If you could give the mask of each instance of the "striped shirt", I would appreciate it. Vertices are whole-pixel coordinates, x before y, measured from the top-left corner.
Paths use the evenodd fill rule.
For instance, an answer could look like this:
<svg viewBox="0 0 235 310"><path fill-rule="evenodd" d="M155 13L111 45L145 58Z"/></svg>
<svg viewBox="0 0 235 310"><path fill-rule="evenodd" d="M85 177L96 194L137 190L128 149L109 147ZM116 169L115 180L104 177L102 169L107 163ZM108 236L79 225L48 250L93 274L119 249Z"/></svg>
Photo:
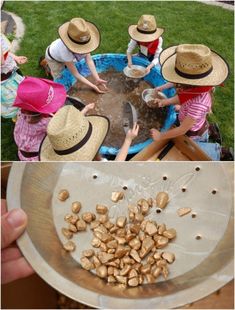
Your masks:
<svg viewBox="0 0 235 310"><path fill-rule="evenodd" d="M207 93L203 93L196 97L189 100L182 105L181 105L179 113L179 121L182 122L187 115L195 120L195 122L192 128L189 129L192 131L198 131L203 125L206 119L207 114L210 112L212 103L211 96L209 92L205 92Z"/></svg>
<svg viewBox="0 0 235 310"><path fill-rule="evenodd" d="M14 139L16 144L18 148L18 156L21 161L38 161L39 157L38 156L29 158L24 157L21 153L20 150L27 152L37 152L39 151L40 145L45 136L46 136L47 126L51 118L52 117L42 117L38 122L34 124L28 123L28 119L30 116L25 114L20 111L19 112L17 116L17 119L14 130Z"/></svg>

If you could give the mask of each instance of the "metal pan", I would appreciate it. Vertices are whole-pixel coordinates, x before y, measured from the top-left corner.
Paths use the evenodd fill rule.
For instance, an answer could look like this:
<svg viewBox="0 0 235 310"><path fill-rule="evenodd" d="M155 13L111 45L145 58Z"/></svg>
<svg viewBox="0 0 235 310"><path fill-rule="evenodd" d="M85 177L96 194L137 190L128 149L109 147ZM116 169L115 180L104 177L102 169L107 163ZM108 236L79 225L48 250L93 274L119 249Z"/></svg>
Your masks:
<svg viewBox="0 0 235 310"><path fill-rule="evenodd" d="M132 65L131 68L128 66L126 66L123 70L124 74L128 77L131 78L138 79L142 78L147 75L146 70L146 68L142 66L136 65Z"/></svg>
<svg viewBox="0 0 235 310"><path fill-rule="evenodd" d="M165 94L161 92L156 93L155 89L153 88L151 89L145 89L142 93L142 98L143 102L147 104L150 108L155 108L157 107L156 104L153 104L154 99L158 98L157 97L161 99L165 99L167 98Z"/></svg>
<svg viewBox="0 0 235 310"><path fill-rule="evenodd" d="M123 105L123 128L126 134L128 131L128 130L133 128L135 122L137 122L138 116L137 117L137 112L134 106L129 102L124 102Z"/></svg>
<svg viewBox="0 0 235 310"><path fill-rule="evenodd" d="M7 199L9 210L20 206L28 215L28 223L27 230L18 241L18 245L26 258L41 277L56 289L71 298L94 307L105 308L175 308L195 301L208 295L223 286L233 278L233 219L232 215L233 197L232 175L233 163L224 164L218 163L200 163L188 162L183 165L179 163L116 163L52 163L14 163L9 178L7 193ZM167 191L170 197L170 201L166 209L158 214L153 208L148 218L154 219L159 223L164 223L169 227L174 227L177 232L177 238L166 249L175 253L176 261L171 265L169 277L167 282L160 278L156 284L147 284L134 288L121 289L120 287L109 285L91 273L80 268L79 261L81 252L86 248L90 248L91 233L83 232L75 236L74 240L77 244L77 250L71 255L62 250L62 244L65 240L61 233L61 229L64 225L63 217L70 210L71 202L77 200L82 202L82 211L94 211L97 203L108 204L110 217L114 220L118 215L127 213L127 204L136 202L140 198L154 197L158 191ZM115 190L122 190L125 188L125 199L116 204L110 200L111 192ZM195 216L187 215L179 218L176 213L178 207L192 207ZM69 189L70 197L65 203L57 200L58 191L63 188ZM216 190L216 194L212 194L212 190ZM197 235L202 236L198 241ZM187 191L182 191L183 186Z"/></svg>

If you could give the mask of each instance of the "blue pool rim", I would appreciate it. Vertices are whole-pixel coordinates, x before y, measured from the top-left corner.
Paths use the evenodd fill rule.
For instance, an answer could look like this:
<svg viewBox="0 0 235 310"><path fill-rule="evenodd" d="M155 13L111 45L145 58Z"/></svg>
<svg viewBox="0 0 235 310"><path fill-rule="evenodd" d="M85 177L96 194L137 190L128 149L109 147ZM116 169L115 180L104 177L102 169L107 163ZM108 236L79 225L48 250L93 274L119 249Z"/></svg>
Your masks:
<svg viewBox="0 0 235 310"><path fill-rule="evenodd" d="M112 68L120 73L127 65L127 58L125 54L120 54L108 53L106 54L99 54L92 56L92 58L96 66L97 72L100 73ZM155 66L147 76L142 79L148 82L155 87L165 84L166 82L161 75L159 66ZM76 83L76 79L70 72L66 67L62 73L61 77L54 81L65 86L67 92ZM167 117L161 131L166 131L175 123L176 117L174 106L167 106ZM153 140L151 138L143 142L133 145L129 149L128 154L135 154L139 152L144 148L150 144ZM85 59L83 59L75 63L76 66L80 74L86 77L91 74L89 69L86 64ZM102 146L99 151L103 155L117 155L120 149L112 147ZM149 64L148 60L141 57L134 56L132 57L134 65L140 65L145 67ZM171 88L163 91L167 97L171 97L175 95L175 90Z"/></svg>

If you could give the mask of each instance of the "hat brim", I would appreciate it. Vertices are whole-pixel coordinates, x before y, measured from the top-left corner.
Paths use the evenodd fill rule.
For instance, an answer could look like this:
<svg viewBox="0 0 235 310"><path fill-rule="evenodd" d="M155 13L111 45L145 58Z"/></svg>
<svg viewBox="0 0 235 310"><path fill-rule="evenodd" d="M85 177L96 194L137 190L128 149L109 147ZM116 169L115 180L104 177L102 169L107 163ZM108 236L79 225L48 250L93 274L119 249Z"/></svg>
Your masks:
<svg viewBox="0 0 235 310"><path fill-rule="evenodd" d="M107 135L109 128L110 124L109 119L104 116L86 116L87 120L91 123L92 127L92 132L91 136L85 145L78 150L70 154L61 156L55 153L54 149L53 149L49 139L47 136L43 141L40 148L40 161L92 161L97 153Z"/></svg>
<svg viewBox="0 0 235 310"><path fill-rule="evenodd" d="M14 107L18 107L32 112L36 112L44 114L48 114L57 112L59 108L63 106L65 102L67 96L65 87L61 84L54 82L50 80L39 78L43 81L54 88L54 96L50 104L44 106L36 109L35 107L29 104L23 100L17 95L13 105Z"/></svg>
<svg viewBox="0 0 235 310"><path fill-rule="evenodd" d="M159 56L159 61L161 65L165 62L165 60L175 53L176 51L177 46L175 45L176 46L171 46L163 50L162 51Z"/></svg>
<svg viewBox="0 0 235 310"><path fill-rule="evenodd" d="M151 42L157 39L163 34L164 30L163 28L157 28L157 30L152 34L146 34L140 33L137 29L137 25L130 25L128 29L128 34L129 32L130 37L136 41L141 42Z"/></svg>
<svg viewBox="0 0 235 310"><path fill-rule="evenodd" d="M66 46L71 52L80 54L84 54L89 53L95 50L99 47L100 41L100 33L98 29L93 23L86 21L87 26L88 25L91 37L89 42L85 44L81 44L75 43L69 38L67 31L68 31L68 27L70 22L67 22L60 26L58 30L59 35L61 39Z"/></svg>
<svg viewBox="0 0 235 310"><path fill-rule="evenodd" d="M205 77L196 79L185 78L176 73L175 69L176 53L176 47L171 47L166 49L160 58L162 62L163 61L161 69L161 73L164 79L170 82L188 85L199 86L215 86L219 85L224 82L227 78L229 74L229 67L227 63L220 55L215 52L211 50L212 58L212 64L213 68L212 72Z"/></svg>

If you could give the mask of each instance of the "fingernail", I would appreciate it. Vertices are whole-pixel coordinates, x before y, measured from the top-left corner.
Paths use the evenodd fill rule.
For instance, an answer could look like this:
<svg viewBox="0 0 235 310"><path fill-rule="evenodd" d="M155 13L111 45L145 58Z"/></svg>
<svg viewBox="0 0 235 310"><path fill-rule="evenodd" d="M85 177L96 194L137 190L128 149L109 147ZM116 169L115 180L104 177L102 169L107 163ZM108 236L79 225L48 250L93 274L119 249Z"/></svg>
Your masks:
<svg viewBox="0 0 235 310"><path fill-rule="evenodd" d="M11 211L10 211L7 217L7 220L9 223L13 228L17 228L24 225L26 221L27 218L25 212L21 209L15 209Z"/></svg>

